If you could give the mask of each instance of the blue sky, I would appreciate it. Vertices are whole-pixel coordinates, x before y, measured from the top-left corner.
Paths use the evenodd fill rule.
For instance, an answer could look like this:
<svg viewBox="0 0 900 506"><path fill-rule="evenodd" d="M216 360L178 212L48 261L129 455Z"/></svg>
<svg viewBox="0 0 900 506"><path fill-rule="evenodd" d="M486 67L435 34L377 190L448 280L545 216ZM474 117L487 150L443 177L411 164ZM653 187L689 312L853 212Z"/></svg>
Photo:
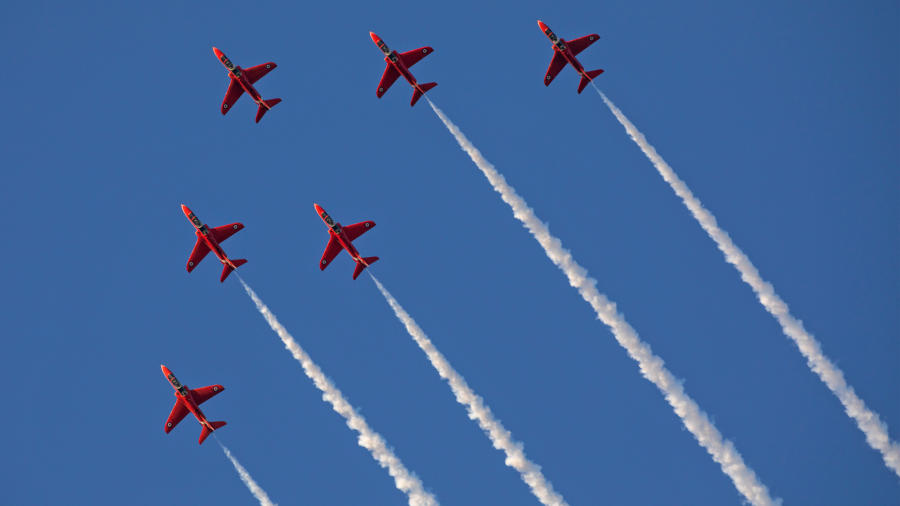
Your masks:
<svg viewBox="0 0 900 506"><path fill-rule="evenodd" d="M168 436L161 430L174 398L158 367L163 362L191 388L220 382L228 390L203 406L210 419L229 421L219 436L271 497L281 504L402 504L406 500L303 374L233 279L220 286L214 258L185 273L194 234L178 206L184 202L212 227L240 220L247 227L223 245L232 257L250 259L240 272L326 373L443 504L536 504L528 489L459 406L368 279L351 280L352 263L342 255L323 273L317 267L328 233L311 206L316 201L345 225L372 218L379 226L355 243L362 254L381 256L373 271L493 410L562 495L573 504L735 504L741 500L733 486L517 221L424 103L409 108L410 88L400 80L380 101L374 94L384 63L367 34L372 29L399 52L430 44L436 51L413 69L418 80L440 83L429 95L501 171L599 284L769 488L787 504L884 504L900 502L899 482L764 310L593 92L576 95L577 76L568 68L546 89L541 81L552 51L535 23L539 17L563 38L598 32L603 38L579 56L585 67L607 69L596 82L647 136L805 323L862 398L888 423L896 440L900 421L900 267L898 226L900 71L897 2L714 3L628 2L281 3L69 3L37 1L0 6L6 68L0 206L6 218L3 303L5 404L2 485L9 504L248 504L253 500L216 445L196 445L200 426L188 418ZM254 125L255 105L244 97L224 119L218 110L228 82L212 45L244 67L272 60L280 66L256 85L264 97L285 100Z"/></svg>

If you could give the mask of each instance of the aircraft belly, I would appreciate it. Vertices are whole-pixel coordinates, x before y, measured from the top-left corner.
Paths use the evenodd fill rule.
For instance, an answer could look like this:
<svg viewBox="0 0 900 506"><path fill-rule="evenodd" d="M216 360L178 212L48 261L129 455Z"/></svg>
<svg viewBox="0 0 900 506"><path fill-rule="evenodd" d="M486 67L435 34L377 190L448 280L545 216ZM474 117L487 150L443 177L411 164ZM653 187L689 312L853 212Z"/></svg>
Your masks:
<svg viewBox="0 0 900 506"><path fill-rule="evenodd" d="M396 68L405 79L413 86L417 84L415 79L409 71L409 70L398 65L397 64Z"/></svg>
<svg viewBox="0 0 900 506"><path fill-rule="evenodd" d="M355 247L353 246L351 242L344 239L343 234L339 237L339 241L343 247L348 253L352 257L355 259L359 259L359 254Z"/></svg>
<svg viewBox="0 0 900 506"><path fill-rule="evenodd" d="M220 260L224 262L226 258L225 252L223 250L218 244L209 240L208 245L210 248L216 255Z"/></svg>
<svg viewBox="0 0 900 506"><path fill-rule="evenodd" d="M247 83L242 80L241 84L245 91L255 102L259 103L261 100L261 95L255 89L251 84Z"/></svg>
<svg viewBox="0 0 900 506"><path fill-rule="evenodd" d="M575 57L570 55L571 54L566 54L566 58L571 66L577 71L577 72L582 73L584 69L580 63Z"/></svg>

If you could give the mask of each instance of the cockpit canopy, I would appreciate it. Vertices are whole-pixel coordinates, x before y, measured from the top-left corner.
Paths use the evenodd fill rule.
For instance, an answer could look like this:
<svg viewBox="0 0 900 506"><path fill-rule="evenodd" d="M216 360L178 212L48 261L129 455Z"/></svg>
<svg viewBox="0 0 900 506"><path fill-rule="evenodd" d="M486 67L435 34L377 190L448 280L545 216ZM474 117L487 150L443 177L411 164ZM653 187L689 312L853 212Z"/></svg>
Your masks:
<svg viewBox="0 0 900 506"><path fill-rule="evenodd" d="M337 234L340 234L341 230L340 224L334 221L332 217L323 211L322 216L327 225Z"/></svg>
<svg viewBox="0 0 900 506"><path fill-rule="evenodd" d="M209 230L208 229L207 225L203 224L198 229L198 231L204 235L208 235Z"/></svg>
<svg viewBox="0 0 900 506"><path fill-rule="evenodd" d="M222 62L230 72L234 76L239 78L241 75L241 68L236 66L223 54L221 58Z"/></svg>

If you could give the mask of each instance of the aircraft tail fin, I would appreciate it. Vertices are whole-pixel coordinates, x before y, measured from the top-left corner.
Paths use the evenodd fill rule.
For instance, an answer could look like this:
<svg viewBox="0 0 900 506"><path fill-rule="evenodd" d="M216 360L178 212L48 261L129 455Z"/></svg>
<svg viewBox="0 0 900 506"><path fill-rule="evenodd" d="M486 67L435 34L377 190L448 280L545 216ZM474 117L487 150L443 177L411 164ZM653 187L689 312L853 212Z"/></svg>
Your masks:
<svg viewBox="0 0 900 506"><path fill-rule="evenodd" d="M590 82L596 77L603 73L605 71L602 69L598 69L593 71L587 71L587 76L583 75L581 76L581 80L579 84L578 91L579 95L582 92L589 82Z"/></svg>
<svg viewBox="0 0 900 506"><path fill-rule="evenodd" d="M222 427L226 425L226 421L217 421L213 422L209 422L212 427L212 431L205 425L202 426L202 429L198 444L202 444L205 440L213 431Z"/></svg>
<svg viewBox="0 0 900 506"><path fill-rule="evenodd" d="M283 100L279 98L274 98L276 99L264 100L264 105L259 105L256 117L256 122L258 123L269 109L270 109Z"/></svg>
<svg viewBox="0 0 900 506"><path fill-rule="evenodd" d="M431 82L429 83L421 84L415 89L411 100L411 106L414 106L424 93L437 86L437 82Z"/></svg>
<svg viewBox="0 0 900 506"><path fill-rule="evenodd" d="M354 281L361 274L366 267L370 266L380 258L376 256L369 257L363 258L362 262L357 261L353 277Z"/></svg>
<svg viewBox="0 0 900 506"><path fill-rule="evenodd" d="M220 282L224 282L225 280L230 274L234 269L229 265L223 265L223 270L220 278ZM232 263L235 267L239 267L244 264L248 261L246 259L237 259L232 261Z"/></svg>

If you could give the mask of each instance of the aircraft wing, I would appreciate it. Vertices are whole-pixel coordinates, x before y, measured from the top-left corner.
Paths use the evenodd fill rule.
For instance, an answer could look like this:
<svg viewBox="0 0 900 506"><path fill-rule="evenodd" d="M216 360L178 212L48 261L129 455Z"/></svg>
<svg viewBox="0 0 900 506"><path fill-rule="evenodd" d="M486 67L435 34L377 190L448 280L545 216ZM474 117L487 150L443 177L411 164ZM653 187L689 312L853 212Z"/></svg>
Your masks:
<svg viewBox="0 0 900 506"><path fill-rule="evenodd" d="M221 107L221 111L224 116L228 111L243 93L244 91L237 79L231 78L228 89L227 90Z"/></svg>
<svg viewBox="0 0 900 506"><path fill-rule="evenodd" d="M198 238L189 258L187 265L187 271L190 272L201 262L210 251L205 242L199 238Z"/></svg>
<svg viewBox="0 0 900 506"><path fill-rule="evenodd" d="M328 244L327 244L320 263L320 270L324 270L337 255L341 252L343 248L335 235L329 231L330 237Z"/></svg>
<svg viewBox="0 0 900 506"><path fill-rule="evenodd" d="M243 70L244 74L248 79L251 84L255 83L269 72L278 66L273 62L268 62L249 68Z"/></svg>
<svg viewBox="0 0 900 506"><path fill-rule="evenodd" d="M378 86L376 94L378 98L381 98L396 80L400 75L394 66L388 63Z"/></svg>
<svg viewBox="0 0 900 506"><path fill-rule="evenodd" d="M199 405L203 403L219 393L221 393L225 388L221 385L211 385L196 389L192 389L191 393L197 405Z"/></svg>
<svg viewBox="0 0 900 506"><path fill-rule="evenodd" d="M548 86L563 68L567 62L565 58L561 52L555 49L554 50L554 54L546 73L545 78L545 86Z"/></svg>
<svg viewBox="0 0 900 506"><path fill-rule="evenodd" d="M243 223L233 223L231 224L225 225L211 229L212 234L216 241L220 243L224 241L233 235L237 232L244 228Z"/></svg>
<svg viewBox="0 0 900 506"><path fill-rule="evenodd" d="M578 54L595 42L600 38L598 34L589 34L591 35L584 36L574 40L566 41L566 43L574 55Z"/></svg>
<svg viewBox="0 0 900 506"><path fill-rule="evenodd" d="M408 68L414 65L426 56L433 52L433 48L426 46L399 54L400 58L406 66Z"/></svg>
<svg viewBox="0 0 900 506"><path fill-rule="evenodd" d="M375 221L365 221L358 223L354 224L345 226L343 228L344 233L345 233L350 241L354 240L368 231L375 226Z"/></svg>
<svg viewBox="0 0 900 506"><path fill-rule="evenodd" d="M166 422L164 429L167 434L190 412L182 400L178 397Z"/></svg>

